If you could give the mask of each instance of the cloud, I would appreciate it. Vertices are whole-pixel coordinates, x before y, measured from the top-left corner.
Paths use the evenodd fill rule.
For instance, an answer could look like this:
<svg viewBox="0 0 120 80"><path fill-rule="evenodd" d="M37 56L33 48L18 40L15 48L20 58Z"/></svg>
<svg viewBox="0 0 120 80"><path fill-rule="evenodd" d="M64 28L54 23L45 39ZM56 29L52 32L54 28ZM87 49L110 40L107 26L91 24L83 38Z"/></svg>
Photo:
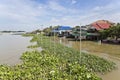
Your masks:
<svg viewBox="0 0 120 80"><path fill-rule="evenodd" d="M78 2L76 0L72 0L71 3L72 4L76 4Z"/></svg>
<svg viewBox="0 0 120 80"><path fill-rule="evenodd" d="M30 5L23 4L23 2L18 0L16 1L10 2L7 6L7 2L4 4L3 5L2 9L0 9L0 13L1 11L0 16L0 17L4 16L6 18L10 18L11 20L15 20L21 22L25 21L23 20L27 21L31 19L33 19L34 16L37 15L38 12L33 9ZM28 18L30 19L27 19Z"/></svg>
<svg viewBox="0 0 120 80"><path fill-rule="evenodd" d="M41 19L38 18L45 15L47 11L42 7L45 7L40 4L38 6L37 4L32 2L29 0L23 1L25 0L11 0L13 1L9 0L3 0L5 1L1 1L0 6L0 24L1 22L0 27L1 30L1 27L5 29L6 29L6 26L9 26L10 29L14 29L16 25L16 29L18 29L17 25L18 27L20 24L23 30L25 27L25 24L26 26L31 24L31 26L32 28L34 24L34 26L39 23L40 23ZM30 28L29 26L28 29ZM24 25L22 25L23 23Z"/></svg>
<svg viewBox="0 0 120 80"><path fill-rule="evenodd" d="M83 0L68 0L72 3L70 4L68 4L64 2L61 0L45 0L47 1L43 3L42 0L38 1L38 2L35 0L2 0L0 3L0 30L3 29L8 29L6 28L13 29L19 29L17 28L24 29L33 29L40 28L40 26L41 24L45 26L56 25L69 25L73 26L81 24L85 25L97 20L101 19L105 19L110 20L115 22L119 22L120 20L119 15L120 17L120 4L119 0L111 0L108 4L100 5L95 4L94 7L87 9L85 9L83 8L87 6L76 5L79 3L85 3L85 1L83 2L79 2ZM88 4L88 6L91 6L93 4ZM75 5L70 5L72 4L77 4ZM77 8L80 7L82 8Z"/></svg>
<svg viewBox="0 0 120 80"><path fill-rule="evenodd" d="M56 11L62 11L66 10L66 8L62 6L58 3L54 1L49 1L48 4L48 8L49 8Z"/></svg>
<svg viewBox="0 0 120 80"><path fill-rule="evenodd" d="M70 16L72 15L64 15L63 17L59 18L55 18L53 19L57 20L57 24L63 23L61 24L66 25L72 25L70 26L81 25L79 24L84 25L86 25L91 23L97 20L106 19L104 20L109 20L113 22L119 22L120 20L119 15L120 17L120 10L119 12L120 7L120 3L116 1L117 2L112 2L106 5L97 6L99 5L97 5L92 8L89 10L87 10L83 12L85 14L81 14L80 10L72 14L74 15ZM114 5L115 3L116 5L117 6ZM51 22L54 23L54 22L55 21Z"/></svg>
<svg viewBox="0 0 120 80"><path fill-rule="evenodd" d="M108 4L99 6L99 5L94 6L94 7L89 10L86 10L83 15L79 15L81 16L80 19L81 23L84 25L89 24L97 20L103 20L101 19L108 20L109 20L113 22L119 22L120 20L119 15L120 17L120 10L119 12L120 6L120 2L117 0L114 1L114 0L113 1L111 0L112 1Z"/></svg>

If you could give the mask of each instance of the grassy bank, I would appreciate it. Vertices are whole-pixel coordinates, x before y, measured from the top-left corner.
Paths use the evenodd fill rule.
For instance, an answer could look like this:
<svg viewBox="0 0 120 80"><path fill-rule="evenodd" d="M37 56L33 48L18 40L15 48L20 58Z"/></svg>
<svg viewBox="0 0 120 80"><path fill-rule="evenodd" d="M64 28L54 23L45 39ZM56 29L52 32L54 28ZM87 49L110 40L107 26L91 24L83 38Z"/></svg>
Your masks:
<svg viewBox="0 0 120 80"><path fill-rule="evenodd" d="M14 66L10 66L2 65L0 67L0 79L3 80L102 80L94 74L97 73L105 73L110 71L114 69L115 68L115 64L102 58L88 54L82 53L81 55L79 54L80 52L68 47L64 46L61 44L55 43L48 37L37 35L32 35L33 37L31 41L32 42L37 42L37 46L39 47L39 46L43 48L43 50L42 52L36 51L28 51L22 54L21 59L23 62ZM30 46L30 48L37 47L35 46Z"/></svg>

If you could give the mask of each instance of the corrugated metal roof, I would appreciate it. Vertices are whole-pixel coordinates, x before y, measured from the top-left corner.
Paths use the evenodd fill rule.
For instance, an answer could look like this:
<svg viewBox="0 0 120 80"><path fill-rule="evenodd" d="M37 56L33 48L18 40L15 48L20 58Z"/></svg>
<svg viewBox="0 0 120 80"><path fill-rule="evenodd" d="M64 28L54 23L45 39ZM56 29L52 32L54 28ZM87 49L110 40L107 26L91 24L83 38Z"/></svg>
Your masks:
<svg viewBox="0 0 120 80"><path fill-rule="evenodd" d="M56 29L59 30L71 30L73 29L69 26L60 26Z"/></svg>
<svg viewBox="0 0 120 80"><path fill-rule="evenodd" d="M61 30L71 30L73 29L69 26L59 26L59 27L51 31L54 32L59 32Z"/></svg>

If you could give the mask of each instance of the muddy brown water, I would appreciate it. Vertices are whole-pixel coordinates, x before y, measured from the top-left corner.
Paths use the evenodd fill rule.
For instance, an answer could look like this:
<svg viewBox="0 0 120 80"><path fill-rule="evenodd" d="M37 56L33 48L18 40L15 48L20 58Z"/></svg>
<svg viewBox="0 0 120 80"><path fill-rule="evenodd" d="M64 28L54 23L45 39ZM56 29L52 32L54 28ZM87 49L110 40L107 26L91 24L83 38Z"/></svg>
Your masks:
<svg viewBox="0 0 120 80"><path fill-rule="evenodd" d="M99 76L104 80L120 80L120 57L116 57L118 56L111 54L113 55L106 53L102 53L96 50L96 52L93 51L95 50L91 51L93 50L88 51L90 50L86 48L90 46L93 44L90 45L86 45L86 47L82 48L82 50L83 52L91 54L96 55L100 57L104 58L111 61L115 62L117 66L117 69L112 71L108 73L103 75L99 74L98 76ZM57 39L53 39L59 43L63 44L63 45L74 48L78 50L80 49L80 44L79 46L80 42L80 41L74 41L64 38L55 38ZM117 48L119 48L118 53L120 52L120 47ZM81 46L82 46L82 42L81 41ZM101 45L104 47L104 44ZM99 42L98 45L100 45ZM104 52L103 50L102 52ZM108 45L109 47L109 44Z"/></svg>
<svg viewBox="0 0 120 80"><path fill-rule="evenodd" d="M13 65L21 62L20 59L20 55L21 57L22 53L28 50L27 46L32 44L30 42L31 37L23 37L20 35L12 35L7 33L3 33L5 34L0 35L0 64L2 64Z"/></svg>

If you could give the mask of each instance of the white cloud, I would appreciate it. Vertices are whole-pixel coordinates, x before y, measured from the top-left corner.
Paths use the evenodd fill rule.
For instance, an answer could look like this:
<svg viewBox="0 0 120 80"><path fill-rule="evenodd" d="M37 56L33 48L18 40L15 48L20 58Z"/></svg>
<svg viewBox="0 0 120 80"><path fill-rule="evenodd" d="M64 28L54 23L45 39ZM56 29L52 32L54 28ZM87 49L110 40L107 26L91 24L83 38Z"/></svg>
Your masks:
<svg viewBox="0 0 120 80"><path fill-rule="evenodd" d="M109 4L101 6L96 6L90 10L82 10L74 8L71 7L71 8L61 5L58 1L59 0L48 0L48 3L43 4L41 3L37 3L30 0L1 0L0 5L0 29L7 26L8 27L11 29L15 28L15 26L17 30L19 26L22 29L32 29L39 28L42 23L44 26L57 25L69 25L73 26L83 24L88 24L94 21L101 19L105 19L113 21L118 22L120 21L120 4L119 0L113 1L112 0ZM75 0L70 0L72 4L76 4L78 2ZM37 26L39 27L34 27Z"/></svg>
<svg viewBox="0 0 120 80"><path fill-rule="evenodd" d="M99 11L100 10L105 8L101 6L97 6L93 9L95 11Z"/></svg>
<svg viewBox="0 0 120 80"><path fill-rule="evenodd" d="M120 20L119 15L120 17L120 10L119 12L120 6L120 2L118 0L114 1L114 0L109 3L110 4L99 6L95 6L93 9L89 10L85 10L69 9L63 8L59 9L62 10L68 13L68 15L63 15L62 17L58 18L54 18L55 21L51 20L50 22L51 24L55 24L56 22L56 24L71 25L73 26L78 25L80 24L85 25L89 24L97 20L103 19L108 20L115 22L119 22ZM81 12L82 10L83 11L82 13L84 14L81 14ZM72 15L69 15L70 14Z"/></svg>
<svg viewBox="0 0 120 80"><path fill-rule="evenodd" d="M53 10L59 11L63 11L67 9L66 8L62 6L58 3L54 1L49 1L48 5L48 9L49 8Z"/></svg>
<svg viewBox="0 0 120 80"><path fill-rule="evenodd" d="M119 12L120 8L120 2L118 0L114 1L114 0L113 1L111 0L111 2L109 4L100 6L96 6L92 9L87 11L86 12L84 15L80 15L83 16L81 18L81 22L84 24L88 24L93 22L97 20L103 19L108 20L115 22L119 22L120 20L120 16L119 18L120 14L120 10Z"/></svg>
<svg viewBox="0 0 120 80"><path fill-rule="evenodd" d="M78 2L76 0L72 0L71 3L72 4L76 4Z"/></svg>
<svg viewBox="0 0 120 80"><path fill-rule="evenodd" d="M36 6L33 5L36 5L32 2L28 0L24 1L25 0L11 0L13 1L9 0L3 0L5 1L1 1L0 4L0 23L3 23L1 24L0 25L0 30L2 26L2 29L7 26L9 26L9 28L14 29L12 28L16 26L16 30L17 28L18 30L17 26L21 25L22 26L23 26L23 30L25 27L25 23L27 27L28 23L29 25L30 23L32 28L34 24L35 25L39 23L40 23L41 19L37 18L40 17L46 14L47 11L43 8L41 4L40 4ZM24 26L22 25L21 24L24 24ZM29 26L28 29L30 28Z"/></svg>

